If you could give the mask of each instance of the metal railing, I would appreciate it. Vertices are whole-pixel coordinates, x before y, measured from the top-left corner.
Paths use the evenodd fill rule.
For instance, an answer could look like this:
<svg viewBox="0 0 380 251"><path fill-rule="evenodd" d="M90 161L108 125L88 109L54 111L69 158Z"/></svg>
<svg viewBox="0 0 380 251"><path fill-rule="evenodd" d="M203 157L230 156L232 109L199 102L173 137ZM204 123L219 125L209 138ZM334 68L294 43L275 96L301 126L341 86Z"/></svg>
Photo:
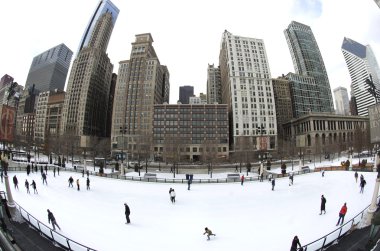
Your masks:
<svg viewBox="0 0 380 251"><path fill-rule="evenodd" d="M52 229L48 226L41 222L36 218L29 213L19 205L15 202L16 205L23 218L35 229L42 235L46 237L51 240L54 244L58 244L60 247L66 249L64 250L81 251L96 251L95 249L88 247L69 238L68 238Z"/></svg>

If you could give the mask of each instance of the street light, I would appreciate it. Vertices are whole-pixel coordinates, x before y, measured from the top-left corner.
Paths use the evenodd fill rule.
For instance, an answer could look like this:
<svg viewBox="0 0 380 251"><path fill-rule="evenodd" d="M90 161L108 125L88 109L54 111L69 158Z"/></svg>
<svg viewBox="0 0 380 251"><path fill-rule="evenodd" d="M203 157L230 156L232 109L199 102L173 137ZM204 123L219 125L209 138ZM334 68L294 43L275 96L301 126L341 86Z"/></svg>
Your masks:
<svg viewBox="0 0 380 251"><path fill-rule="evenodd" d="M122 145L121 160L121 164L120 168L121 170L121 174L123 177L125 173L124 170L123 160L124 158L124 136L127 130L128 129L124 126L122 127L120 127L120 133L122 133L122 140L123 138ZM127 166L128 164L128 159L127 161Z"/></svg>
<svg viewBox="0 0 380 251"><path fill-rule="evenodd" d="M298 151L299 161L299 167L301 171L301 167L304 165L303 160L304 154L301 150L299 153Z"/></svg>
<svg viewBox="0 0 380 251"><path fill-rule="evenodd" d="M5 186L8 199L8 203L7 201L8 206L11 210L10 209L12 216L13 214L15 209L15 205L11 191L10 187L9 182L7 171L8 167L8 157L6 152L2 152L1 157L1 163L4 170Z"/></svg>
<svg viewBox="0 0 380 251"><path fill-rule="evenodd" d="M353 162L352 164L353 152L354 148L353 147L349 147L350 161L349 170L352 171L352 166Z"/></svg>

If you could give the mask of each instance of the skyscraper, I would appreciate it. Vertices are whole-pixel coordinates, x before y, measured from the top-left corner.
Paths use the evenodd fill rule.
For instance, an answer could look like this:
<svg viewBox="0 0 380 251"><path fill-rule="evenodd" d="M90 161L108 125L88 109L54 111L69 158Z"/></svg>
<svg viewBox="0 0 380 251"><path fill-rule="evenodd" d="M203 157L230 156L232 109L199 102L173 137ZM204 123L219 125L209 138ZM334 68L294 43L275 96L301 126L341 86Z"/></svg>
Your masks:
<svg viewBox="0 0 380 251"><path fill-rule="evenodd" d="M225 30L222 36L221 48L219 58L221 77L222 103L228 105L230 120L230 135L234 145L240 144L241 140L251 144L251 149L269 150L275 148L277 131L276 126L276 116L273 90L268 60L267 59L264 41L260 39L237 36Z"/></svg>
<svg viewBox="0 0 380 251"><path fill-rule="evenodd" d="M379 7L380 9L380 0L374 0L375 2Z"/></svg>
<svg viewBox="0 0 380 251"><path fill-rule="evenodd" d="M220 71L220 67L214 67L214 64L210 65L209 63L207 73L207 102L208 104L221 103L221 84Z"/></svg>
<svg viewBox="0 0 380 251"><path fill-rule="evenodd" d="M189 98L193 96L194 96L194 87L192 86L180 86L179 89L179 102L181 102L183 104L189 104Z"/></svg>
<svg viewBox="0 0 380 251"><path fill-rule="evenodd" d="M169 101L169 90L170 86L169 79L169 72L166 66L161 65L158 57L152 44L153 39L150 33L136 35L136 39L132 44L130 59L119 62L118 76L115 89L115 95L113 107L111 138L113 153L122 151L126 151L131 154L129 158L135 158L142 157L141 148L142 144L147 148L151 147L154 105L157 104L162 104Z"/></svg>
<svg viewBox="0 0 380 251"><path fill-rule="evenodd" d="M351 79L351 85L353 96L355 96L358 114L358 115L363 116L368 116L368 107L376 103L375 98L366 90L370 87L366 83L366 79L370 79L370 75L377 89L380 89L380 72L378 64L374 54L371 49L369 45L365 46L353 40L348 38L344 38L341 49L348 68Z"/></svg>
<svg viewBox="0 0 380 251"><path fill-rule="evenodd" d="M333 90L335 99L336 111L337 114L344 115L348 115L350 114L350 110L348 94L347 89L343 87L338 87Z"/></svg>
<svg viewBox="0 0 380 251"><path fill-rule="evenodd" d="M25 86L26 91L34 86L36 93L49 91L53 91L56 89L60 90L64 90L66 80L73 53L66 45L62 43L34 57L28 74Z"/></svg>
<svg viewBox="0 0 380 251"><path fill-rule="evenodd" d="M106 136L109 95L111 86L113 65L111 63L106 52L113 28L115 24L119 11L109 0L101 0L98 5L83 36L76 59L74 60L69 79L64 104L62 119L62 133L67 133L77 136L90 136L80 138L83 139L102 137Z"/></svg>
<svg viewBox="0 0 380 251"><path fill-rule="evenodd" d="M311 29L309 26L294 21L293 20L284 32L291 55L296 74L306 76L313 77L317 88L317 92L315 98L317 98L321 104L321 112L333 112L334 110L332 95L328 77L323 60L322 56L315 38Z"/></svg>

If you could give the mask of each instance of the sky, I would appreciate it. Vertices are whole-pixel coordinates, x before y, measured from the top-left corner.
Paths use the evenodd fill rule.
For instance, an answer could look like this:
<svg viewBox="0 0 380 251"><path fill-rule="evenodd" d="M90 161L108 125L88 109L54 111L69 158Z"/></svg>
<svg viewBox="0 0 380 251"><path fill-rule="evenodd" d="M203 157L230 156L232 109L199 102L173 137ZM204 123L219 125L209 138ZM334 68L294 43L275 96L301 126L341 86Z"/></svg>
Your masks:
<svg viewBox="0 0 380 251"><path fill-rule="evenodd" d="M267 0L203 1L199 0L187 1L164 0L160 1L148 0L135 1L127 0L112 0L120 10L107 51L117 74L119 61L130 59L131 43L135 41L135 34L151 33L154 40L153 44L161 64L168 67L170 74L170 103L176 103L179 97L179 86L192 85L196 95L207 92L207 70L208 64L218 65L220 45L222 34L225 29L237 36L264 39L272 78L295 71L283 32L292 21L297 21L310 26L318 43L328 74L332 90L340 85L350 90L350 77L341 50L343 38L348 37L362 44L371 46L375 55L380 61L380 10L373 0ZM20 84L24 86L33 57L61 43L65 44L76 54L83 33L99 0L68 0L64 1L40 0L29 1L25 0L0 1L0 9L4 10L0 16L0 32L1 36L0 57L0 75L9 74Z"/></svg>
<svg viewBox="0 0 380 251"><path fill-rule="evenodd" d="M348 209L345 222L350 220L370 204L377 173L363 173L367 183L363 194L359 193L359 184L355 182L354 172L334 171L325 172L324 178L319 172L294 177L294 184L289 186L288 178L278 178L273 192L270 182L245 182L243 186L238 182L234 183L192 184L191 189L187 191L187 185L179 183L149 183L133 181L127 181L90 176L91 183L89 192L85 188L85 179L78 173L61 171L59 176L54 177L52 172L48 171L47 179L48 185L43 185L40 173L31 173L29 177L23 172L9 172L10 181L15 174L19 181L19 189L15 190L11 181L11 188L14 200L34 217L48 226L47 209L52 211L60 228L59 233L87 246L101 251L140 250L175 251L180 246L183 251L203 250L216 251L233 250L237 248L242 251L253 249L267 251L289 250L294 235L298 235L301 244L305 245L335 230L339 211L343 204L347 203ZM25 179L36 181L38 194L27 194L24 185ZM75 180L79 179L81 185L80 192L75 188L69 188L67 180L71 175ZM131 224L125 224L124 205L125 201L129 205L131 212ZM326 214L320 215L320 200L322 193L326 199ZM207 242L207 237L203 235L205 226L209 228L217 235ZM168 191L171 186L176 192L176 204L170 203ZM194 174L195 179L208 178L208 175ZM172 177L171 174L157 173L158 177ZM213 177L225 178L227 173L221 173ZM337 163L317 162L317 166ZM0 189L4 190L4 183L0 183ZM133 172L126 175L137 175ZM184 174L176 177L184 178ZM308 250L316 250L309 246Z"/></svg>

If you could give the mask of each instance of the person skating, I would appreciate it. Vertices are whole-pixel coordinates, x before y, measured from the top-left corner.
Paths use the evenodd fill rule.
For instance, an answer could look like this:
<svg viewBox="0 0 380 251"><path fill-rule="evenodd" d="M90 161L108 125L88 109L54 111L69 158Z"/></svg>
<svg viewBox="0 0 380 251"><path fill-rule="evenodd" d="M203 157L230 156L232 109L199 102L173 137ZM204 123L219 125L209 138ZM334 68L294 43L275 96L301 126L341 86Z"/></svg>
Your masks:
<svg viewBox="0 0 380 251"><path fill-rule="evenodd" d="M358 175L357 171L356 170L354 176L355 178L357 184Z"/></svg>
<svg viewBox="0 0 380 251"><path fill-rule="evenodd" d="M45 182L47 186L47 177L45 173L43 171L42 175L43 185Z"/></svg>
<svg viewBox="0 0 380 251"><path fill-rule="evenodd" d="M73 187L73 182L74 180L71 175L69 179L68 178L69 186L69 187Z"/></svg>
<svg viewBox="0 0 380 251"><path fill-rule="evenodd" d="M275 178L273 178L271 182L272 184L272 192L274 190L275 184Z"/></svg>
<svg viewBox="0 0 380 251"><path fill-rule="evenodd" d="M80 186L79 179L77 179L76 181L77 187L78 192L80 190Z"/></svg>
<svg viewBox="0 0 380 251"><path fill-rule="evenodd" d="M27 176L29 176L30 172L30 165L28 164L26 169L27 173Z"/></svg>
<svg viewBox="0 0 380 251"><path fill-rule="evenodd" d="M1 181L3 184L3 177L4 175L2 169L0 173Z"/></svg>
<svg viewBox="0 0 380 251"><path fill-rule="evenodd" d="M302 247L298 238L298 236L295 236L293 239L290 251L295 251L297 250L297 246L301 247L300 248Z"/></svg>
<svg viewBox="0 0 380 251"><path fill-rule="evenodd" d="M339 213L339 218L337 223L336 225L337 227L342 219L341 225L343 224L344 220L344 218L347 212L347 207L345 202L341 209Z"/></svg>
<svg viewBox="0 0 380 251"><path fill-rule="evenodd" d="M325 197L324 196L323 194L321 197L321 210L320 214L321 216L323 211L325 215L326 212L325 208L326 202L327 202Z"/></svg>
<svg viewBox="0 0 380 251"><path fill-rule="evenodd" d="M57 226L59 230L61 230L58 224L57 223L55 218L52 212L48 209L47 208L48 216L48 220L49 224L51 223L53 227L53 230L55 230L55 226Z"/></svg>
<svg viewBox="0 0 380 251"><path fill-rule="evenodd" d="M170 193L171 202L174 203L175 203L175 200L176 194L173 188Z"/></svg>
<svg viewBox="0 0 380 251"><path fill-rule="evenodd" d="M243 174L241 177L241 185L243 185L245 177L244 176Z"/></svg>
<svg viewBox="0 0 380 251"><path fill-rule="evenodd" d="M34 194L37 193L38 195L38 192L36 188L36 184L34 180L32 180L31 186L32 186L34 190Z"/></svg>
<svg viewBox="0 0 380 251"><path fill-rule="evenodd" d="M325 171L326 170L322 170L322 177L324 177Z"/></svg>
<svg viewBox="0 0 380 251"><path fill-rule="evenodd" d="M18 180L15 174L13 177L13 181L15 188L16 190L16 188L19 189L18 186Z"/></svg>
<svg viewBox="0 0 380 251"><path fill-rule="evenodd" d="M29 183L27 179L25 181L25 186L27 190L27 193L30 194L29 185Z"/></svg>
<svg viewBox="0 0 380 251"><path fill-rule="evenodd" d="M90 190L90 181L88 177L87 176L86 184L87 190Z"/></svg>
<svg viewBox="0 0 380 251"><path fill-rule="evenodd" d="M360 187L360 193L363 193L364 192L364 188L366 184L366 182L364 178L364 176L362 180L361 178Z"/></svg>
<svg viewBox="0 0 380 251"><path fill-rule="evenodd" d="M188 182L188 190L190 190L190 186L191 186L192 181L189 177Z"/></svg>
<svg viewBox="0 0 380 251"><path fill-rule="evenodd" d="M217 235L213 234L211 230L206 227L205 229L205 233L204 231L203 235L207 234L207 238L209 238L206 240L210 240L210 236L215 236Z"/></svg>
<svg viewBox="0 0 380 251"><path fill-rule="evenodd" d="M124 203L125 208L125 212L126 220L127 220L126 224L129 224L130 222L130 216L129 218L130 214L130 209L128 205L126 204L128 203Z"/></svg>
<svg viewBox="0 0 380 251"><path fill-rule="evenodd" d="M293 173L290 173L289 176L289 186L293 185Z"/></svg>
<svg viewBox="0 0 380 251"><path fill-rule="evenodd" d="M56 171L56 167L54 167L53 170L54 177L55 177Z"/></svg>

